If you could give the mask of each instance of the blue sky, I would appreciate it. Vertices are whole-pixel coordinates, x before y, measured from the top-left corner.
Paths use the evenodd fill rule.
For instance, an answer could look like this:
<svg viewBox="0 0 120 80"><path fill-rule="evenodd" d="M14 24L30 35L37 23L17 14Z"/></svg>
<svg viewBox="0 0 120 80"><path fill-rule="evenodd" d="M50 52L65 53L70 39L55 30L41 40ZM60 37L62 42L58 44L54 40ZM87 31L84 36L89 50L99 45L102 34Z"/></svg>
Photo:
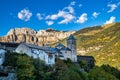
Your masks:
<svg viewBox="0 0 120 80"><path fill-rule="evenodd" d="M101 25L110 23L115 22L120 22L120 0L0 0L0 36L7 34L8 31L12 28L17 28L26 27L31 28L37 31L41 30L42 29L53 28L57 30L78 30L87 27L89 27L97 25Z"/></svg>

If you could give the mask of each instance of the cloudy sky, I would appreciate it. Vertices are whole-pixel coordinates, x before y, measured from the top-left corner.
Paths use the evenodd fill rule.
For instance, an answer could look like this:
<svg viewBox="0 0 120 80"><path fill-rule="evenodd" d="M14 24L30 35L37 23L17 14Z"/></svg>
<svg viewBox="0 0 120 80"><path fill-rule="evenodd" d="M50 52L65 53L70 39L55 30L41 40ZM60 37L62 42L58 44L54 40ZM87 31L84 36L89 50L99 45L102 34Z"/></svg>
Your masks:
<svg viewBox="0 0 120 80"><path fill-rule="evenodd" d="M110 23L115 22L120 22L120 0L0 0L0 36L3 35L4 35L12 28L23 27L27 27L32 28L37 31L41 30L42 29L53 28L57 30L78 30L87 27L89 27L97 25L101 25Z"/></svg>

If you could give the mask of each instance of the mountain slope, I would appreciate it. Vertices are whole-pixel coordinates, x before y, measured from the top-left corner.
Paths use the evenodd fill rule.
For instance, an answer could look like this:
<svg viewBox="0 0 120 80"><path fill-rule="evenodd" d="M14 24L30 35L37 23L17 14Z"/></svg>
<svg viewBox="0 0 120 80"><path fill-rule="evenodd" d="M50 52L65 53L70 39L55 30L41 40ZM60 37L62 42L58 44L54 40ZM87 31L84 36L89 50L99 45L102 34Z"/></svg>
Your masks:
<svg viewBox="0 0 120 80"><path fill-rule="evenodd" d="M86 28L78 31L73 35L76 37L77 41L77 51L78 55L90 55L94 56L97 65L108 64L109 64L114 67L118 67L116 68L120 69L120 23L114 23L110 24L102 26L98 26ZM62 40L64 41L60 41L63 43L65 43L65 40Z"/></svg>

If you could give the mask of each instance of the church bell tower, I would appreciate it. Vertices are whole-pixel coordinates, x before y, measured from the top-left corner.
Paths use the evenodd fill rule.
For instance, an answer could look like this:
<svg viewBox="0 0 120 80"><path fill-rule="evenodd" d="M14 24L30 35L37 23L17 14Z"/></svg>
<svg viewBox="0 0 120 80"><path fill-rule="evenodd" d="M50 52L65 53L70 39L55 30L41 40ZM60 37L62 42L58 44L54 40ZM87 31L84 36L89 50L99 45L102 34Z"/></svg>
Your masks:
<svg viewBox="0 0 120 80"><path fill-rule="evenodd" d="M67 46L70 50L71 48L71 59L73 62L77 62L76 47L76 40L72 34L68 37L67 42Z"/></svg>

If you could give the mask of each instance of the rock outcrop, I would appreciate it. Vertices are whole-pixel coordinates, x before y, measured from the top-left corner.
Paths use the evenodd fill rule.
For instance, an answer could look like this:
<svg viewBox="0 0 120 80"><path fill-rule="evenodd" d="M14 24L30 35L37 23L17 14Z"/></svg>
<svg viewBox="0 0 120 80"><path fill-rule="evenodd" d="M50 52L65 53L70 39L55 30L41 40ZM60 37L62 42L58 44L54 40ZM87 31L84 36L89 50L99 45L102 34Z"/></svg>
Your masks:
<svg viewBox="0 0 120 80"><path fill-rule="evenodd" d="M58 41L63 39L67 37L71 34L75 33L75 31L60 31L52 29L42 30L38 31L38 32L32 29L28 28L14 28L16 29L11 29L7 34L6 36L0 37L0 42L19 42L17 43L22 42L24 42L38 45L42 45L43 43L46 44L44 45L51 44L58 42Z"/></svg>
<svg viewBox="0 0 120 80"><path fill-rule="evenodd" d="M14 28L16 29L12 29L6 34L8 35L17 34L15 35L23 34L36 35L37 32L35 30L28 28Z"/></svg>

